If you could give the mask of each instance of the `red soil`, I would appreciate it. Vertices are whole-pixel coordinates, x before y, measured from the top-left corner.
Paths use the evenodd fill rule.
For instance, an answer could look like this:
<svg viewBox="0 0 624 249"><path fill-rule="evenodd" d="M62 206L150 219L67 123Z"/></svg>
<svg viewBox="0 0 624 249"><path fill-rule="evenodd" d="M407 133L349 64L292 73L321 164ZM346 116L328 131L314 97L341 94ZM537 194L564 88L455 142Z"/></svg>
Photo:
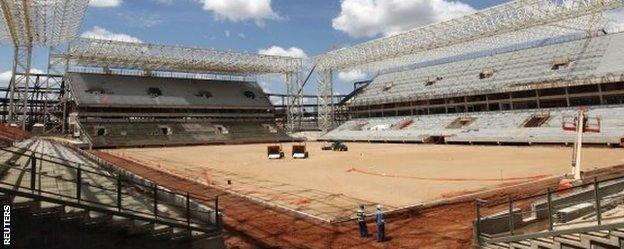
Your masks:
<svg viewBox="0 0 624 249"><path fill-rule="evenodd" d="M336 224L329 224L298 217L290 213L266 207L258 203L222 192L201 184L165 173L154 168L99 151L91 151L97 156L121 168L146 178L168 188L183 192L189 192L194 196L211 197L219 194L219 204L224 216L224 226L226 230L226 244L231 248L254 248L255 246L273 248L471 248L473 241L472 223L475 217L474 198L488 199L492 203L503 203L510 194L517 198L544 192L547 187L556 187L559 179L543 179L519 186L514 186L486 193L469 195L456 199L449 204L392 214L387 218L386 233L389 238L385 243L376 243L372 237L361 240L354 222L348 222ZM621 167L615 167L610 170L602 170L598 173L603 177L621 174ZM374 222L369 222L369 230L375 234Z"/></svg>

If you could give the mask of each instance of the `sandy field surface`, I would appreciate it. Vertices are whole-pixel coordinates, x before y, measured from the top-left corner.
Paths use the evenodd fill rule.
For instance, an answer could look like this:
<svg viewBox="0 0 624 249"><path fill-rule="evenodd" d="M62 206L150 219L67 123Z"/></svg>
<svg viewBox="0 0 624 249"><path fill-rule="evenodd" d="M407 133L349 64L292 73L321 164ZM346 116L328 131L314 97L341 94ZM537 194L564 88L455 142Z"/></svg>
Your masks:
<svg viewBox="0 0 624 249"><path fill-rule="evenodd" d="M571 170L570 164L572 149L568 147L540 147L438 145L349 143L349 152L321 151L323 143L307 142L310 159L297 160L290 158L291 144L284 143L285 160L267 160L266 155L266 144L156 148L145 148L105 150L111 153L197 179L266 201L275 201L302 212L311 213L316 216L329 218L352 212L354 205L361 203L369 204L382 203L390 209L413 205L502 185L529 181L546 177L565 174ZM584 169L591 169L624 164L624 148L585 148L583 155Z"/></svg>

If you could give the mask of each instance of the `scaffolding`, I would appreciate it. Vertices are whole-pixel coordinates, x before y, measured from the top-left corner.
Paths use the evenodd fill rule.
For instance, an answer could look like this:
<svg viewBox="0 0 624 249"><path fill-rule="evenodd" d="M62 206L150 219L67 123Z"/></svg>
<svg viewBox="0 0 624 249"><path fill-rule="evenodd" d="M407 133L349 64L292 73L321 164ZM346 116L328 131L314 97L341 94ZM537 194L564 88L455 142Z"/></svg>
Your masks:
<svg viewBox="0 0 624 249"><path fill-rule="evenodd" d="M358 69L376 73L422 62L480 52L498 48L539 41L555 37L570 35L593 35L604 30L606 23L603 13L608 10L619 8L624 4L621 0L515 0L468 15L418 28L396 35L377 39L353 46L332 51L316 58L320 73L318 89L320 98L332 92L332 72ZM331 104L320 100L319 115L321 129L327 131L333 127Z"/></svg>
<svg viewBox="0 0 624 249"><path fill-rule="evenodd" d="M24 129L28 118L30 93L32 66L32 56L34 46L52 47L57 46L75 39L80 28L89 2L88 0L1 0L0 5L0 42L11 42L14 46L14 50L12 76L9 89L8 121L18 125Z"/></svg>

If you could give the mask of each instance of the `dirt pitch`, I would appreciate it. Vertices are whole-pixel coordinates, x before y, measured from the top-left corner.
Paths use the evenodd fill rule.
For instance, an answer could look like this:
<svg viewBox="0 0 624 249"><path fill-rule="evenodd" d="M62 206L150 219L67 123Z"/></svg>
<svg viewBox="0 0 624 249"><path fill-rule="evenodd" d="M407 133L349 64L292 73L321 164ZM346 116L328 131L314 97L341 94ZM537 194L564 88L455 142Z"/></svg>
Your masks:
<svg viewBox="0 0 624 249"><path fill-rule="evenodd" d="M349 143L349 152L321 151L322 143L307 143L311 158L304 160L295 160L289 156L291 144L282 144L287 158L280 160L266 160L266 144L158 148L147 148L107 150L109 153L164 170L200 183L206 183L254 200L287 209L302 215L326 221L337 221L349 219L355 206L361 202L370 208L377 203L381 203L389 210L422 204L505 185L511 185L564 174L570 171L571 147L539 146L530 147L494 146L432 145ZM590 170L624 163L623 149L601 148L585 148L583 156L584 169Z"/></svg>

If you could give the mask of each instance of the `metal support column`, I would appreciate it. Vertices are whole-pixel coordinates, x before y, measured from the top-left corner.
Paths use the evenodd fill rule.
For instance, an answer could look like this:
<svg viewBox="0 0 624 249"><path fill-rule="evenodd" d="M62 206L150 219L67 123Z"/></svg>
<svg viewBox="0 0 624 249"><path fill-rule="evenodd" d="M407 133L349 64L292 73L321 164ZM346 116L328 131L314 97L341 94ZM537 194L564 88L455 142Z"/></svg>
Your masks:
<svg viewBox="0 0 624 249"><path fill-rule="evenodd" d="M219 206L219 197L218 194L215 198L215 223L218 229L220 230L222 229L221 216Z"/></svg>
<svg viewBox="0 0 624 249"><path fill-rule="evenodd" d="M117 175L117 182L116 189L117 199L116 197L117 205L117 210L121 212L122 208L122 183L121 176L119 175Z"/></svg>
<svg viewBox="0 0 624 249"><path fill-rule="evenodd" d="M600 225L602 224L601 203L601 197L599 191L599 183L597 179L598 178L594 178L594 188L595 206L595 210L596 214L597 224Z"/></svg>
<svg viewBox="0 0 624 249"><path fill-rule="evenodd" d="M29 94L28 89L30 85L31 76L30 78L32 63L32 54L33 46L16 46L15 48L11 82L10 83L9 104L9 114L8 121L17 125L25 130L28 112L28 104Z"/></svg>
<svg viewBox="0 0 624 249"><path fill-rule="evenodd" d="M475 226L475 238L474 238L477 245L481 245L481 208L480 210L482 200L476 199L478 200L475 200L476 218Z"/></svg>
<svg viewBox="0 0 624 249"><path fill-rule="evenodd" d="M81 201L81 197L82 179L82 169L80 168L77 169L76 184L76 198L79 203Z"/></svg>
<svg viewBox="0 0 624 249"><path fill-rule="evenodd" d="M189 231L190 231L191 223L191 219L190 202L190 194L188 191L186 194L186 218L187 226L189 227Z"/></svg>
<svg viewBox="0 0 624 249"><path fill-rule="evenodd" d="M300 103L298 103L301 98L299 90L300 86L295 73L287 73L286 76L286 91L288 96L286 99L287 103L286 104L287 130L293 133L296 129L297 120L300 118L299 111Z"/></svg>
<svg viewBox="0 0 624 249"><path fill-rule="evenodd" d="M153 189L153 206L154 218L157 219L158 219L158 185L154 184Z"/></svg>
<svg viewBox="0 0 624 249"><path fill-rule="evenodd" d="M334 114L333 95L332 70L326 70L319 73L318 86L318 94L319 98L318 111L318 126L323 132L327 132L333 128L334 124Z"/></svg>
<svg viewBox="0 0 624 249"><path fill-rule="evenodd" d="M509 233L512 235L514 235L514 217L515 215L513 209L513 201L512 197L509 197L508 202L508 206L509 224Z"/></svg>
<svg viewBox="0 0 624 249"><path fill-rule="evenodd" d="M65 133L67 120L66 105L67 101L64 81L64 77L46 77L44 88L48 90L43 96L43 103L44 123L46 128L45 132L47 133L60 130L63 133ZM62 58L54 57L53 54L58 54L63 53L64 48L52 46L54 47L50 47L48 67L47 70L49 76L64 75L68 70L69 64L67 58ZM48 89L61 89L58 93L50 91ZM66 47L67 51L69 51L69 46ZM56 104L50 104L51 102Z"/></svg>
<svg viewBox="0 0 624 249"><path fill-rule="evenodd" d="M547 196L548 212L549 230L549 231L553 231L554 230L553 219L553 215L552 196L552 192L551 188L548 188L547 191Z"/></svg>
<svg viewBox="0 0 624 249"><path fill-rule="evenodd" d="M34 151L33 154L31 156L31 162L30 160L31 166L31 170L30 183L30 187L33 192L35 191L36 187L36 178L37 172L36 174L37 169L36 164L36 157Z"/></svg>

